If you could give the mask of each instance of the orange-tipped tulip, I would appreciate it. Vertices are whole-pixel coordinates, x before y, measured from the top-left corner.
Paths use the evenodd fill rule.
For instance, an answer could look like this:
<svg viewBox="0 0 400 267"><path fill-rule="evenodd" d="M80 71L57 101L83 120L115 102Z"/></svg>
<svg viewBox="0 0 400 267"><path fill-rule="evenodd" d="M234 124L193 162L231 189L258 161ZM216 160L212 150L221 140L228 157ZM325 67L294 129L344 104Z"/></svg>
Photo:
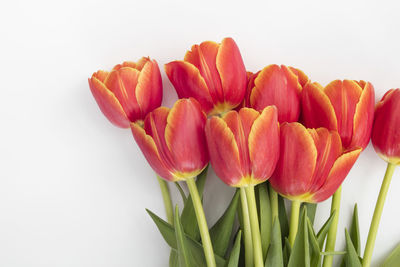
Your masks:
<svg viewBox="0 0 400 267"><path fill-rule="evenodd" d="M280 123L298 121L300 113L300 95L302 88L308 81L308 77L300 70L282 65L283 66L273 65L269 65L252 76L248 84L247 92L245 101L245 105L260 111L267 106L274 105L278 108L278 119Z"/></svg>
<svg viewBox="0 0 400 267"><path fill-rule="evenodd" d="M148 113L161 105L162 97L162 82L159 68L157 62L144 57L137 62L125 62L114 67L110 73L102 70L95 72L89 80L89 86L94 97L104 115L115 125L122 128L129 128L130 123L143 120Z"/></svg>
<svg viewBox="0 0 400 267"><path fill-rule="evenodd" d="M277 112L275 107L271 106L266 108L260 113L252 108L242 108L239 112L235 111L231 111L225 114L222 118L218 117L213 117L208 120L206 126L206 134L211 163L213 168L220 179L230 186L239 187L258 184L268 179L274 171L279 155L279 125L277 119Z"/></svg>
<svg viewBox="0 0 400 267"><path fill-rule="evenodd" d="M377 153L386 161L391 164L400 165L400 89L390 89L383 97L380 102L376 105L374 123L372 133L372 143Z"/></svg>
<svg viewBox="0 0 400 267"><path fill-rule="evenodd" d="M165 65L165 69L166 73L177 92L179 98L183 98L192 97L199 101L204 111L209 115L220 114L228 111L239 105L243 99L245 93L247 80L246 75L246 70L240 52L236 44L232 38L224 38L220 44L209 41L204 42L199 45L193 45L191 51L187 52L183 61L174 61Z"/></svg>
<svg viewBox="0 0 400 267"><path fill-rule="evenodd" d="M200 105L194 98L178 100L171 109L164 107L157 108L146 116L143 127L138 123L131 123L131 130L136 141L153 170L163 178L170 181L178 181L197 176L206 166L209 160L204 130L206 122L206 115L202 110Z"/></svg>
<svg viewBox="0 0 400 267"><path fill-rule="evenodd" d="M280 151L281 155L274 173L269 180L273 188L279 193L292 200L315 203L320 202L327 199L336 191L343 181L352 167L361 151L360 148L343 153L341 140L339 134L335 131L330 131L325 128L311 129L307 129L299 123L296 122L292 123L285 123L281 125L280 146Z"/></svg>
<svg viewBox="0 0 400 267"><path fill-rule="evenodd" d="M339 132L344 148L353 148L360 147L364 149L368 144L371 134L374 112L374 89L371 83L362 81L359 82L351 80L336 80L328 84L325 88L317 83L308 83L305 87L302 93L302 115L305 126L312 128L323 127Z"/></svg>

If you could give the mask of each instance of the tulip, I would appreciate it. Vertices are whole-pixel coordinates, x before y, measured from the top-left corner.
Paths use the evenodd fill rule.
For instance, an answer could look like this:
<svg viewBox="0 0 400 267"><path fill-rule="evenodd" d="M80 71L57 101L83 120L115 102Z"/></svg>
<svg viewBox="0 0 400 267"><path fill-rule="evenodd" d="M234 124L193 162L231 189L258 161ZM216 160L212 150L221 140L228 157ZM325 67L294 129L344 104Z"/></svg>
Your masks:
<svg viewBox="0 0 400 267"><path fill-rule="evenodd" d="M354 164L361 151L361 148L343 152L341 140L339 134L334 131L330 131L325 128L311 129L307 129L299 123L285 123L281 125L280 146L280 151L281 155L274 173L269 180L272 187L280 194L293 201L289 240L292 245L296 235L299 210L301 202L306 202L315 203L323 201L330 197L339 187Z"/></svg>
<svg viewBox="0 0 400 267"><path fill-rule="evenodd" d="M204 212L196 184L194 178L207 166L209 159L204 130L207 118L200 105L194 98L178 100L171 109L164 107L160 107L149 113L144 120L143 126L139 123L131 123L131 127L132 133L136 141L150 165L161 177L168 181L186 181L191 195L201 236L207 266L215 267L215 260L212 245Z"/></svg>
<svg viewBox="0 0 400 267"><path fill-rule="evenodd" d="M300 113L300 93L304 85L308 82L308 78L301 70L290 67L274 65L269 65L252 76L249 82L245 99L245 105L260 111L270 105L275 105L278 110L278 119L280 123L287 122L293 122L298 121Z"/></svg>
<svg viewBox="0 0 400 267"><path fill-rule="evenodd" d="M110 72L102 71L102 70L95 72L89 80L89 86L94 97L104 115L108 118L110 122L119 127L124 128L129 128L131 122L142 121L148 113L161 105L162 97L162 82L159 68L156 61L143 57L137 62L126 62L116 65Z"/></svg>
<svg viewBox="0 0 400 267"><path fill-rule="evenodd" d="M328 84L325 88L317 83L308 83L302 92L302 117L306 126L312 128L324 127L330 130L338 131L341 138L343 146L348 149L352 149L358 147L365 148L369 141L371 134L374 112L374 89L371 83L362 81L344 80L336 80Z"/></svg>
<svg viewBox="0 0 400 267"><path fill-rule="evenodd" d="M177 92L179 98L183 98L192 97L199 101L203 109L208 115L221 114L226 112L236 107L242 102L246 88L246 70L239 50L236 44L232 38L224 38L220 44L209 41L204 42L199 45L193 45L191 51L187 52L183 61L174 61L165 65L165 69L166 73Z"/></svg>
<svg viewBox="0 0 400 267"><path fill-rule="evenodd" d="M251 108L243 108L238 111L230 111L221 117L213 117L208 119L205 130L211 163L218 177L229 186L240 187L240 195L241 195L244 226L245 248L245 254L246 266L252 266L252 253L254 253L255 266L264 266L261 243L256 204L254 194L254 186L265 181L272 175L279 157L279 126L277 118L277 109L273 106L268 106L261 113ZM252 242L254 247L253 252Z"/></svg>
<svg viewBox="0 0 400 267"><path fill-rule="evenodd" d="M372 143L377 154L388 163L385 175L381 187L375 208L369 231L363 259L363 267L369 267L370 265L378 229L383 210L384 205L390 185L393 174L396 166L400 164L400 119L399 115L400 111L400 89L390 89L383 97L380 102L377 103L375 110L375 114L372 132Z"/></svg>

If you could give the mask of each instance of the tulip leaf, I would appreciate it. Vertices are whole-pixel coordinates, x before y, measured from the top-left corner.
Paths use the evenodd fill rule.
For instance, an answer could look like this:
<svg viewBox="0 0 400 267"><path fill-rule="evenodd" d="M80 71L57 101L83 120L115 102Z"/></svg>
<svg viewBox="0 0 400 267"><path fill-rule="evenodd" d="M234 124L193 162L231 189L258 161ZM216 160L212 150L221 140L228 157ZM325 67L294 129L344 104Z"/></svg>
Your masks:
<svg viewBox="0 0 400 267"><path fill-rule="evenodd" d="M235 220L236 213L239 201L239 193L240 192L236 191L228 207L224 213L220 218L214 225L210 230L210 235L213 246L214 252L219 255L225 255L229 245Z"/></svg>
<svg viewBox="0 0 400 267"><path fill-rule="evenodd" d="M303 203L302 206L306 206L307 208L307 213L309 220L310 218L311 225L315 224L314 223L315 217L317 206L317 204L315 203Z"/></svg>
<svg viewBox="0 0 400 267"><path fill-rule="evenodd" d="M334 211L325 223L321 228L318 233L317 235L317 239L319 247L322 248L323 246L327 235L330 227L333 221L336 211Z"/></svg>
<svg viewBox="0 0 400 267"><path fill-rule="evenodd" d="M353 244L356 250L358 256L360 256L361 251L361 247L360 234L359 228L358 209L357 204L355 204L353 213L352 222L350 229L350 236Z"/></svg>
<svg viewBox="0 0 400 267"><path fill-rule="evenodd" d="M291 246L289 241L287 237L285 237L284 244L283 254L283 258L284 266L287 266L288 264L291 253Z"/></svg>
<svg viewBox="0 0 400 267"><path fill-rule="evenodd" d="M271 231L272 223L272 217L270 200L267 187L266 188L266 184L261 184L257 186L258 198L259 203L258 204L259 208L260 230L262 246L263 259L265 260L270 242Z"/></svg>
<svg viewBox="0 0 400 267"><path fill-rule="evenodd" d="M239 230L236 236L234 244L229 256L228 261L227 259L226 267L238 267L239 265L239 261L241 242L241 230Z"/></svg>
<svg viewBox="0 0 400 267"><path fill-rule="evenodd" d="M195 240L198 241L200 240L200 234L197 222L197 220L191 196L189 195L186 200L184 204L184 207L181 216L181 220L183 228L185 233ZM205 183L207 175L208 165L198 176L196 181L196 185L200 196L202 198Z"/></svg>
<svg viewBox="0 0 400 267"><path fill-rule="evenodd" d="M347 267L362 267L359 257L355 248L353 244L350 236L347 230L348 229L345 229L346 249L346 253L344 258L346 266Z"/></svg>
<svg viewBox="0 0 400 267"><path fill-rule="evenodd" d="M178 205L176 205L175 210L174 223L175 229L175 233L177 244L177 251L179 262L179 266L182 267L189 267L191 266L190 261L191 256L189 254L188 248L186 242L187 244L186 236L183 231L182 226L180 219Z"/></svg>
<svg viewBox="0 0 400 267"><path fill-rule="evenodd" d="M265 267L284 267L284 264L282 248L282 243L280 227L279 221L275 218L272 229L271 236L270 244L268 249L266 258L265 263Z"/></svg>
<svg viewBox="0 0 400 267"><path fill-rule="evenodd" d="M176 250L172 249L171 250L169 260L169 267L177 267L179 266L178 255Z"/></svg>
<svg viewBox="0 0 400 267"><path fill-rule="evenodd" d="M287 213L285 205L284 199L282 196L278 195L278 207L279 219L282 237L282 240L285 240L286 236L287 238L289 234L289 225Z"/></svg>
<svg viewBox="0 0 400 267"><path fill-rule="evenodd" d="M309 241L307 221L307 212L306 207L303 207L300 218L298 231L295 240L289 260L288 267L310 267L310 262Z"/></svg>
<svg viewBox="0 0 400 267"><path fill-rule="evenodd" d="M158 228L164 239L171 248L177 251L177 242L174 227L149 210L146 210L155 223ZM206 263L205 259L202 245L198 242L194 240L189 236L185 233L186 239L186 244L191 256L191 263L190 267L205 267ZM219 255L215 254L215 258L217 266L221 267L225 266L225 259Z"/></svg>
<svg viewBox="0 0 400 267"><path fill-rule="evenodd" d="M176 182L173 184L175 184L182 198L184 204L187 200L187 197L183 189L179 183L180 182Z"/></svg>
<svg viewBox="0 0 400 267"><path fill-rule="evenodd" d="M381 267L396 267L400 266L400 243L390 254L385 260Z"/></svg>
<svg viewBox="0 0 400 267"><path fill-rule="evenodd" d="M308 217L307 219L308 233L310 248L310 265L314 267L317 267L321 265L321 258L320 249L312 224L311 219Z"/></svg>

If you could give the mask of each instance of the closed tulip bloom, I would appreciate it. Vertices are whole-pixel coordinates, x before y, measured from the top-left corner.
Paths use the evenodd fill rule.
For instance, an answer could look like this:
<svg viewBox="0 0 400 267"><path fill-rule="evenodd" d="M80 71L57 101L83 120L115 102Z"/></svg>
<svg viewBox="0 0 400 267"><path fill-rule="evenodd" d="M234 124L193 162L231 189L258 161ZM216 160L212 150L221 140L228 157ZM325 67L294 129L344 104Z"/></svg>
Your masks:
<svg viewBox="0 0 400 267"><path fill-rule="evenodd" d="M250 108L243 108L239 111L231 111L225 114L222 118L218 117L213 117L208 120L206 126L206 134L211 164L218 177L228 185L235 187L240 187L250 185L255 185L263 182L269 178L273 172L279 156L279 125L277 119L277 111L275 107L270 106L259 112Z"/></svg>
<svg viewBox="0 0 400 267"><path fill-rule="evenodd" d="M129 128L130 123L143 120L148 113L161 105L162 97L162 82L159 68L157 62L144 57L137 62L126 62L116 65L110 72L102 71L102 70L95 72L89 80L89 86L94 97L104 115L115 125L122 128Z"/></svg>
<svg viewBox="0 0 400 267"><path fill-rule="evenodd" d="M280 151L281 155L274 173L269 180L272 186L277 192L294 201L316 203L327 199L336 191L343 181L352 167L361 151L361 148L343 152L340 136L336 131L330 131L325 128L311 129L307 129L299 123L285 123L281 125L280 146Z"/></svg>
<svg viewBox="0 0 400 267"><path fill-rule="evenodd" d="M166 73L177 92L179 98L183 98L192 97L199 101L204 111L209 115L220 114L228 111L239 105L243 99L246 88L246 70L239 50L236 44L232 38L224 38L220 44L209 41L204 42L199 45L193 45L191 50L186 53L183 61L174 61L165 65L165 69Z"/></svg>
<svg viewBox="0 0 400 267"><path fill-rule="evenodd" d="M276 105L278 112L278 119L280 123L298 121L300 113L300 95L302 88L308 81L308 77L300 70L290 67L274 65L269 65L262 70L254 74L249 81L245 101L245 105L260 111L267 106L272 105Z"/></svg>
<svg viewBox="0 0 400 267"><path fill-rule="evenodd" d="M374 89L371 83L362 81L344 80L336 80L328 84L325 88L317 83L308 83L305 87L302 93L302 114L305 126L313 128L324 127L333 130L338 131L345 148L353 148L360 147L364 149L368 144L371 134L374 112Z"/></svg>
<svg viewBox="0 0 400 267"><path fill-rule="evenodd" d="M206 115L202 110L200 105L196 100L191 98L178 100L171 109L164 107L159 107L147 115L144 121L143 127L138 123L131 123L131 130L136 141L150 165L158 175L169 181L180 181L197 176L206 166L209 160L204 130L206 122Z"/></svg>
<svg viewBox="0 0 400 267"><path fill-rule="evenodd" d="M377 153L387 162L396 165L400 165L400 89L390 89L383 97L380 102L376 105L374 123L372 133L372 143Z"/></svg>

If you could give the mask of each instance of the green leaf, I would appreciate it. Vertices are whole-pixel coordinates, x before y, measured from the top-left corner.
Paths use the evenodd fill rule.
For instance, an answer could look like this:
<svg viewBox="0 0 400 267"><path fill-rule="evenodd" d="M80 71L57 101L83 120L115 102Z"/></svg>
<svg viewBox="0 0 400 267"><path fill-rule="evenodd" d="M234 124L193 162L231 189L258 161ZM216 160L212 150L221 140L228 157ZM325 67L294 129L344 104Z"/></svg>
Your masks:
<svg viewBox="0 0 400 267"><path fill-rule="evenodd" d="M291 246L289 241L287 237L285 237L284 243L283 258L284 266L287 266L288 264L291 253Z"/></svg>
<svg viewBox="0 0 400 267"><path fill-rule="evenodd" d="M318 233L317 236L317 240L320 248L322 248L324 244L326 236L327 236L329 229L333 221L336 211L334 211L325 223L321 228Z"/></svg>
<svg viewBox="0 0 400 267"><path fill-rule="evenodd" d="M308 215L307 221L308 231L309 242L310 246L310 265L314 267L317 267L321 265L321 259L320 248L318 243L317 238L314 231L311 220Z"/></svg>
<svg viewBox="0 0 400 267"><path fill-rule="evenodd" d="M306 207L303 207L301 214L298 231L295 240L289 260L288 267L310 267L310 258L309 245L308 228L306 218L307 220L307 214Z"/></svg>
<svg viewBox="0 0 400 267"><path fill-rule="evenodd" d="M239 261L240 252L241 242L241 230L239 230L236 236L234 244L229 257L227 261L226 267L238 267Z"/></svg>
<svg viewBox="0 0 400 267"><path fill-rule="evenodd" d="M260 221L260 230L262 246L263 258L265 260L270 242L271 235L272 219L271 207L270 200L267 187L266 188L266 184L261 184L257 186L258 196L259 215Z"/></svg>
<svg viewBox="0 0 400 267"><path fill-rule="evenodd" d="M360 234L359 228L358 209L357 204L355 204L353 213L352 222L350 229L350 237L355 248L358 256L360 256L361 251L361 247Z"/></svg>
<svg viewBox="0 0 400 267"><path fill-rule="evenodd" d="M346 228L345 230L346 246L346 250L347 252L344 258L345 260L346 267L362 267L362 265L359 258L356 250L351 240L351 238Z"/></svg>
<svg viewBox="0 0 400 267"><path fill-rule="evenodd" d="M306 206L307 208L307 213L309 220L310 218L311 225L313 225L314 224L315 216L317 208L317 204L315 203L303 203L302 206Z"/></svg>
<svg viewBox="0 0 400 267"><path fill-rule="evenodd" d="M286 236L287 238L289 234L289 225L287 213L285 205L284 199L282 196L278 195L278 207L279 219L282 237L282 240L285 240Z"/></svg>
<svg viewBox="0 0 400 267"><path fill-rule="evenodd" d="M214 252L219 255L225 255L229 245L235 220L235 217L239 201L239 193L240 192L236 191L228 207L224 213L218 221L214 225L210 230L210 235L213 246Z"/></svg>
<svg viewBox="0 0 400 267"><path fill-rule="evenodd" d="M175 184L182 198L184 204L187 200L187 197L184 191L179 183L180 182L176 182L173 184Z"/></svg>
<svg viewBox="0 0 400 267"><path fill-rule="evenodd" d="M333 256L340 255L344 255L348 252L344 251L330 251L326 252L320 252L320 254L324 256L329 255L327 256L331 255Z"/></svg>
<svg viewBox="0 0 400 267"><path fill-rule="evenodd" d="M149 210L146 210L153 220L158 228L164 239L171 248L177 250L177 243L175 235L175 231L174 227ZM202 245L198 242L189 237L186 233L186 237L188 250L190 251L192 267L205 267L206 263L205 259ZM225 266L225 259L219 255L215 254L216 263L218 267Z"/></svg>
<svg viewBox="0 0 400 267"><path fill-rule="evenodd" d="M284 262L282 248L282 240L279 221L275 218L273 225L271 235L270 245L268 250L266 259L265 263L265 267L282 267L284 266Z"/></svg>
<svg viewBox="0 0 400 267"><path fill-rule="evenodd" d="M396 267L400 266L400 243L390 254L385 260L381 267Z"/></svg>
<svg viewBox="0 0 400 267"><path fill-rule="evenodd" d="M172 249L171 250L169 260L169 267L177 267L179 266L178 255L176 250Z"/></svg>
<svg viewBox="0 0 400 267"><path fill-rule="evenodd" d="M177 251L179 262L179 266L182 267L189 267L191 266L190 261L191 256L190 258L189 252L187 246L187 242L186 237L183 231L182 225L180 219L178 205L176 205L175 210L174 223L175 229L175 233L177 244Z"/></svg>
<svg viewBox="0 0 400 267"><path fill-rule="evenodd" d="M181 220L183 228L185 233L195 240L198 241L200 240L200 234L197 222L197 220L191 196L189 194L186 201L185 201L183 210L181 216ZM207 175L208 165L198 176L196 182L196 183L200 197L202 198L202 196Z"/></svg>

